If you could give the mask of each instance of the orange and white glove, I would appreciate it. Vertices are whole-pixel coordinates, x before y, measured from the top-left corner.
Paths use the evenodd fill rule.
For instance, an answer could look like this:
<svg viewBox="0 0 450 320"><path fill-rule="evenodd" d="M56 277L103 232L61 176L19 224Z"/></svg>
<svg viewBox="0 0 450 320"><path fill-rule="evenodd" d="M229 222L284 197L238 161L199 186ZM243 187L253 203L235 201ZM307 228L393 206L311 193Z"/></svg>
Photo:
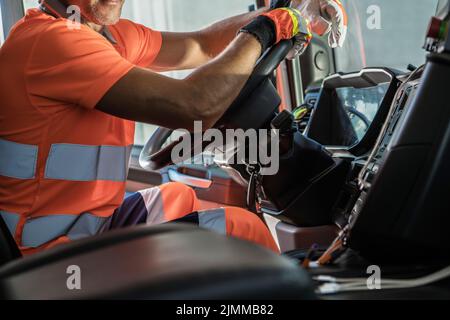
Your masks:
<svg viewBox="0 0 450 320"><path fill-rule="evenodd" d="M311 25L312 32L320 36L328 34L329 45L333 48L342 47L346 39L348 24L348 16L342 4L339 0L292 0L291 6L297 9L301 12L302 16L308 19Z"/></svg>
<svg viewBox="0 0 450 320"><path fill-rule="evenodd" d="M308 20L302 15L301 23L305 24L304 28L306 28L308 32L308 38L305 42L305 36L301 33L295 36L294 46L292 50L287 54L287 59L291 60L303 54L306 50L312 38L311 27ZM275 9L283 8L287 7L291 7L291 0L271 0L270 5L270 9L274 10Z"/></svg>
<svg viewBox="0 0 450 320"><path fill-rule="evenodd" d="M309 23L296 8L277 8L259 16L246 26L239 31L252 34L258 39L262 46L263 52L267 49L283 40L296 39L296 43L300 43L303 50L307 48L311 40L312 35Z"/></svg>
<svg viewBox="0 0 450 320"><path fill-rule="evenodd" d="M310 25L308 21L303 17L300 11L294 8L279 8L268 12L261 15L267 17L272 20L275 26L276 32L276 44L282 40L291 39L298 36L304 36L305 40L309 41L312 37Z"/></svg>

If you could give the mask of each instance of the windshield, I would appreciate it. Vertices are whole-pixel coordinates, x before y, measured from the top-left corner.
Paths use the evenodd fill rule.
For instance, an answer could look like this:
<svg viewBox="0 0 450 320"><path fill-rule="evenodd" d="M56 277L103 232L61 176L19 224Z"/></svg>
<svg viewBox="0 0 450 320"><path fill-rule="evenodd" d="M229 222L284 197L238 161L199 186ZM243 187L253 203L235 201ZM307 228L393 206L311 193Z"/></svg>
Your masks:
<svg viewBox="0 0 450 320"><path fill-rule="evenodd" d="M1 5L0 8L0 47L3 44L4 40L3 23L2 18Z"/></svg>
<svg viewBox="0 0 450 320"><path fill-rule="evenodd" d="M436 12L436 16L439 17L445 17L445 16L448 12L448 11L450 4L450 0L439 0L439 1Z"/></svg>
<svg viewBox="0 0 450 320"><path fill-rule="evenodd" d="M375 117L382 101L389 87L389 83L385 83L377 86L366 88L361 88L345 87L336 89L336 93L341 105L347 113L359 142L364 137Z"/></svg>
<svg viewBox="0 0 450 320"><path fill-rule="evenodd" d="M384 66L406 71L408 64L419 66L425 62L426 53L422 48L425 40L425 36L430 17L434 15L439 1L434 0L342 0L349 16L348 38L343 48L339 48L335 52L337 71L344 72L356 71L366 67L377 67Z"/></svg>

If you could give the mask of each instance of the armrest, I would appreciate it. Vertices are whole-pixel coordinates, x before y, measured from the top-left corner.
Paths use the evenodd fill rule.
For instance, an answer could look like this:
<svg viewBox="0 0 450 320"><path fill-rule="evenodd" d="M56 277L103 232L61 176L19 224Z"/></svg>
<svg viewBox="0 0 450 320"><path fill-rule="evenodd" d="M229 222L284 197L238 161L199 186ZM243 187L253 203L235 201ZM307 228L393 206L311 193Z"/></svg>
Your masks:
<svg viewBox="0 0 450 320"><path fill-rule="evenodd" d="M115 231L89 239L76 242L69 245L27 258L20 259L0 269L0 298L7 299L267 299L314 299L311 282L307 273L291 261L250 243L225 237L190 225L173 224L153 227L141 226ZM81 290L68 290L66 284L68 277L67 268L72 265L81 267Z"/></svg>

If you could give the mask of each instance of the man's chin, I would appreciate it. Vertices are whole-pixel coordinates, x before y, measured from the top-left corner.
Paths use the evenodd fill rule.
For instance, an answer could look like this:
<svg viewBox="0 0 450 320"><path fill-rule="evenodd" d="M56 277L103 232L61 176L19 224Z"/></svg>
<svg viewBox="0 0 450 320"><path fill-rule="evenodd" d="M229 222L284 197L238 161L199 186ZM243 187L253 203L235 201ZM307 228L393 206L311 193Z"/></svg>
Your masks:
<svg viewBox="0 0 450 320"><path fill-rule="evenodd" d="M120 18L119 17L117 18L111 19L107 19L102 21L101 25L107 26L112 25L114 25L119 22Z"/></svg>
<svg viewBox="0 0 450 320"><path fill-rule="evenodd" d="M104 6L100 6L98 7L94 7L92 11L92 15L93 17L92 22L93 22L100 25L112 25L116 24L119 20L121 15L121 7L119 8L105 8Z"/></svg>
<svg viewBox="0 0 450 320"><path fill-rule="evenodd" d="M104 26L113 25L119 22L120 18L120 16L112 16L114 17L108 16L100 16L96 15L93 17L89 17L90 22L95 23L95 24Z"/></svg>

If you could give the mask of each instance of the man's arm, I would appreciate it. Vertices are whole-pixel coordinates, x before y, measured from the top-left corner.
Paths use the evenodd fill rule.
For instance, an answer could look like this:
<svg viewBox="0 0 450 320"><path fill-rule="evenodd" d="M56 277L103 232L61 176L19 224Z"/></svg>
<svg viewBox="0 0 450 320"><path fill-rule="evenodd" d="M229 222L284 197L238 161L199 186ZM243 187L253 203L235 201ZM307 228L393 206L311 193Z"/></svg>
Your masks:
<svg viewBox="0 0 450 320"><path fill-rule="evenodd" d="M198 120L202 121L205 128L212 127L221 117L236 98L250 76L257 61L264 49L272 46L280 41L294 37L298 34L301 21L293 9L284 8L274 10L259 16L242 28L242 31L223 52L210 62L199 68L186 78L182 80L174 79L157 74L147 69L135 67L115 84L105 95L95 108L107 113L126 119L153 124L173 129L184 128L192 131L194 121Z"/></svg>
<svg viewBox="0 0 450 320"><path fill-rule="evenodd" d="M253 35L243 33L236 37L225 51L212 61L198 69L185 79L179 80L163 76L146 69L135 67L111 88L97 105L97 109L122 118L161 126L174 129L183 128L192 130L194 121L203 120L203 128L209 128L215 124L234 100L250 76L257 60L261 54L261 44Z"/></svg>
<svg viewBox="0 0 450 320"><path fill-rule="evenodd" d="M267 11L267 7L263 9L229 18L218 22L200 31L187 33L179 33L165 32L162 34L163 38L163 44L161 50L151 68L156 71L162 71L192 69L196 68L208 62L220 54L231 42L236 36L238 30L259 15Z"/></svg>

